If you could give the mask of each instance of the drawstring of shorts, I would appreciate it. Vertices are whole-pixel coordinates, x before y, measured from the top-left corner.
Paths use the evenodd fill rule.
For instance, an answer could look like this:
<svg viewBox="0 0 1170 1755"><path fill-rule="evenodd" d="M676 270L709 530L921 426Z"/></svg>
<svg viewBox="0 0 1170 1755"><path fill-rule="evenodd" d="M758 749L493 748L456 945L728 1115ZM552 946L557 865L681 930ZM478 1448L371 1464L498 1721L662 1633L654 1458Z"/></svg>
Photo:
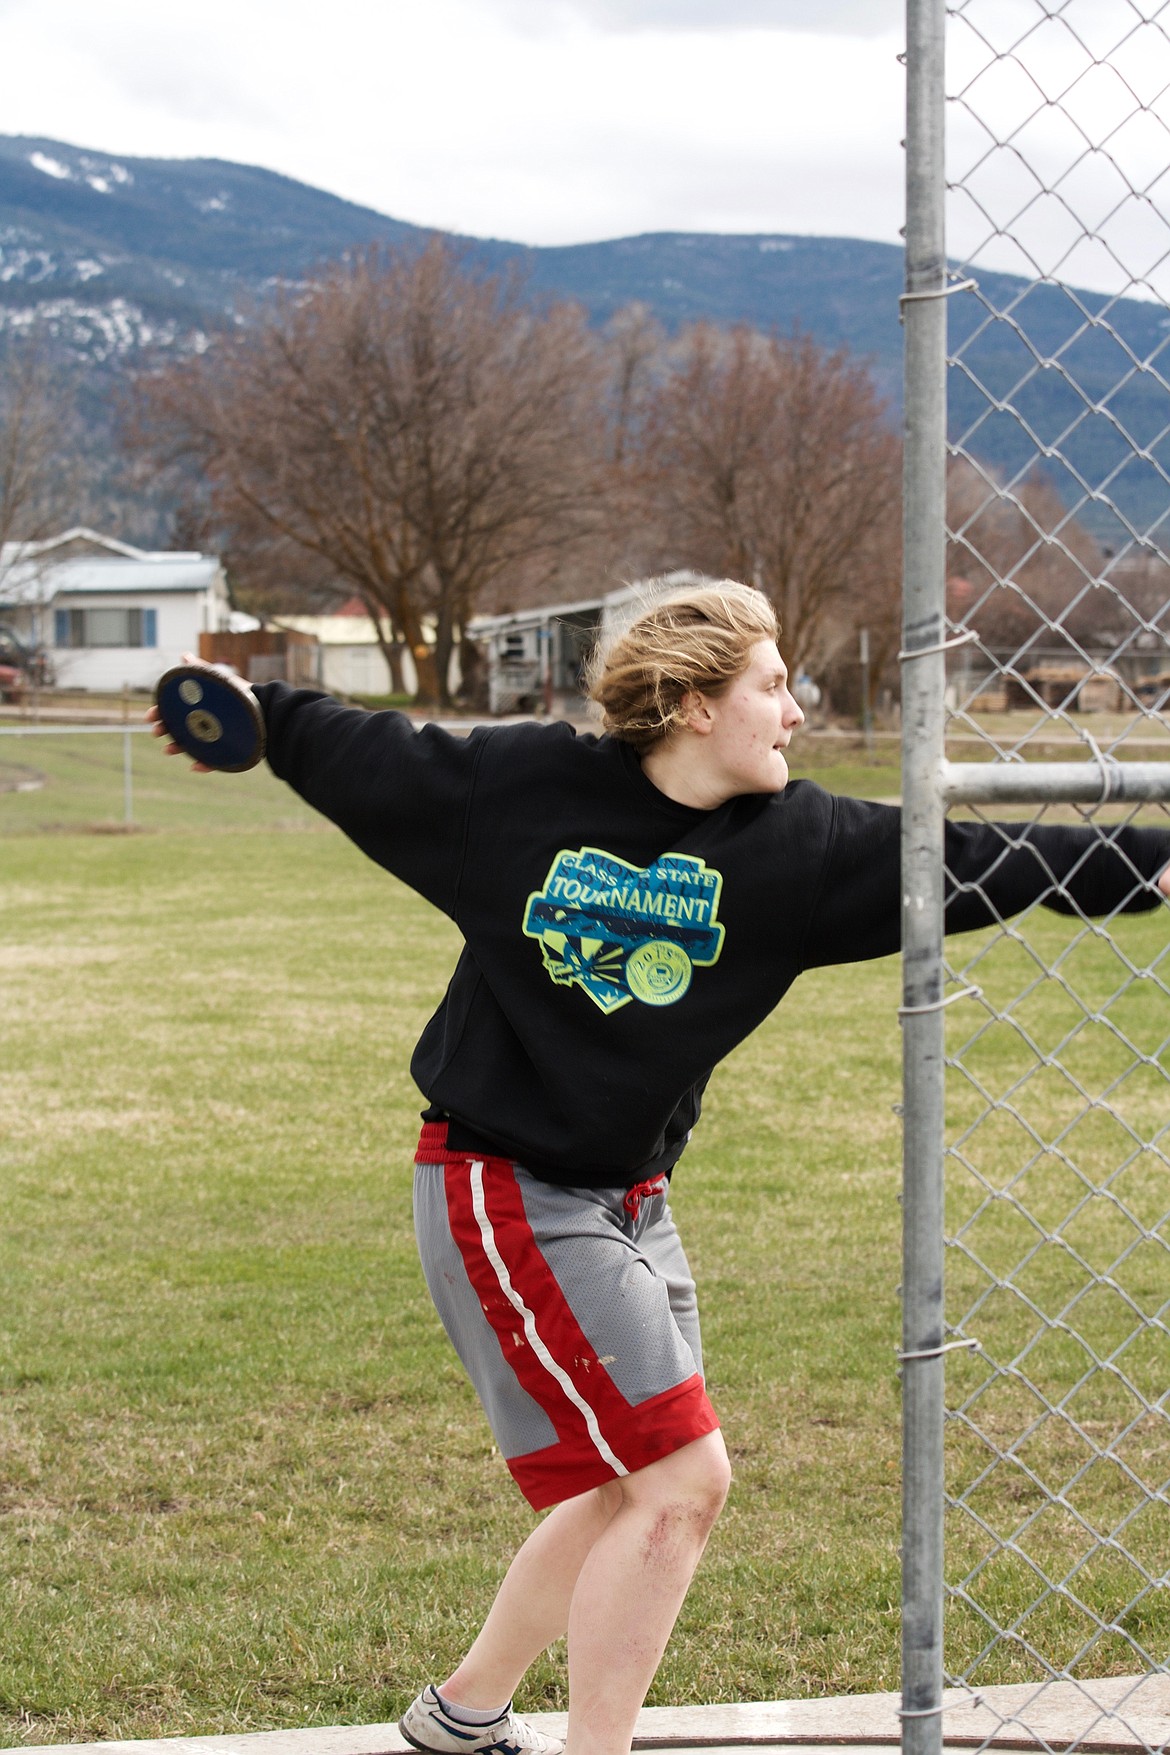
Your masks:
<svg viewBox="0 0 1170 1755"><path fill-rule="evenodd" d="M664 1173L660 1173L657 1177L635 1184L628 1189L623 1200L624 1209L630 1214L632 1221L636 1224L642 1201L664 1193L666 1184Z"/></svg>

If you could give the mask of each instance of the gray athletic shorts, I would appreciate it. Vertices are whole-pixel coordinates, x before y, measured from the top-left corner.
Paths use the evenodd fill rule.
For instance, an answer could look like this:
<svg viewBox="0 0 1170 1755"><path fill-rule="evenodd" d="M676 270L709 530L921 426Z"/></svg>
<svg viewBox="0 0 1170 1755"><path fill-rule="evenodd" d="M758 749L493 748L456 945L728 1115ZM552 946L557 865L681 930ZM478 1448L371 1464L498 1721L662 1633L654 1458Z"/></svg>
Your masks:
<svg viewBox="0 0 1170 1755"><path fill-rule="evenodd" d="M436 1308L488 1415L494 1437L519 1487L533 1507L544 1508L644 1467L719 1426L704 1389L695 1286L668 1206L665 1178L630 1189L565 1187L542 1182L511 1160L446 1152L441 1124L426 1124L415 1168L415 1222L423 1268Z"/></svg>

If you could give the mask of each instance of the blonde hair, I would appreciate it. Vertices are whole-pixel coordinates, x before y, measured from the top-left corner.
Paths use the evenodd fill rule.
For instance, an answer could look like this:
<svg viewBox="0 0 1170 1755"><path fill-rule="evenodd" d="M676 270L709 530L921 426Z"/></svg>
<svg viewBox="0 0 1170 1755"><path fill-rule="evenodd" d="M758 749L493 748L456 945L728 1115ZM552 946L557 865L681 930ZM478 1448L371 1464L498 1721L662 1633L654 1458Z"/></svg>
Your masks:
<svg viewBox="0 0 1170 1755"><path fill-rule="evenodd" d="M717 696L748 668L752 650L759 642L778 638L778 622L771 603L760 591L729 579L688 587L659 596L608 644L598 649L591 667L588 697L600 707L605 731L644 752L685 723L681 702L688 693L698 691Z"/></svg>

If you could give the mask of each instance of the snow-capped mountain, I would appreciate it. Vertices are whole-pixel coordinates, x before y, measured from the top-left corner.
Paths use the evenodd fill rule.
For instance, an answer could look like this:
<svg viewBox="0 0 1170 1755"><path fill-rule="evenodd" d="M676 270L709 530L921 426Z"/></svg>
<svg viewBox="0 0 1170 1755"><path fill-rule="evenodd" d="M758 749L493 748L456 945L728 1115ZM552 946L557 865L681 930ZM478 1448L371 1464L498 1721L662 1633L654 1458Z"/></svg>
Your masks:
<svg viewBox="0 0 1170 1755"><path fill-rule="evenodd" d="M322 265L367 246L419 243L427 232L272 172L222 161L141 159L30 137L0 136L0 339L41 318L71 355L92 364L91 405L123 363L150 346L186 352L203 350L216 330L240 321L277 283L304 282ZM637 300L670 328L701 318L787 333L800 327L828 348L847 348L865 360L893 409L900 402L902 251L895 245L836 238L660 233L584 245L534 248L497 240L456 239L471 258L492 269L519 267L535 295L575 298L598 323ZM1161 434L1165 426L1162 374L1153 369L1166 343L1164 308L1153 301L1115 300L980 270L980 294L960 293L947 303L952 340L964 345L964 369L951 374L951 424L983 459L1014 474L1037 456L1044 434L1070 432L1066 457L1082 480L1113 480L1122 461L1118 431ZM1120 492L1139 525L1163 517L1165 476L1160 458L1130 460ZM1007 323L987 323L988 308L1017 309L1026 298L1027 350ZM994 409L994 402L1021 379L1024 419ZM1034 357L1059 359L1061 371L1047 373L1027 367ZM1120 352L1143 365L1119 383ZM1108 329L1085 318L1108 305ZM1059 490L1081 497L1071 476Z"/></svg>
<svg viewBox="0 0 1170 1755"><path fill-rule="evenodd" d="M0 136L0 332L22 328L39 316L70 349L102 362L151 344L188 349L205 347L210 331L233 319L238 307L279 279L297 279L316 263L368 242L397 243L419 231L267 171L210 160L175 161L120 158L54 141Z"/></svg>
<svg viewBox="0 0 1170 1755"><path fill-rule="evenodd" d="M0 135L0 330L18 328L40 313L71 347L101 360L125 354L148 342L183 348L206 346L207 336L279 280L302 280L318 265L371 244L398 245L427 235L417 228L265 170L214 160L152 160L123 157L43 139ZM651 307L670 328L697 316L787 329L798 321L834 345L848 345L872 358L893 388L900 349L896 319L902 257L897 247L842 239L654 234L596 244L538 249L492 240L459 240L472 256L496 269L519 262L535 292L577 298L600 320L635 299Z"/></svg>

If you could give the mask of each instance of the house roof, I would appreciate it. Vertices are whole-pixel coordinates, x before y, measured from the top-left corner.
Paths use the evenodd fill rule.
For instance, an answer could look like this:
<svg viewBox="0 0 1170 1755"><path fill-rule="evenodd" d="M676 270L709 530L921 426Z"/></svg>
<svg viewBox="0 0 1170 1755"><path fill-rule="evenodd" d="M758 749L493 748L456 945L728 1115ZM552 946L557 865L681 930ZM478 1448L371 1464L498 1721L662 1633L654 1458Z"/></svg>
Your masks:
<svg viewBox="0 0 1170 1755"><path fill-rule="evenodd" d="M540 627L552 621L567 619L574 616L603 610L606 599L598 597L571 603L557 603L495 615L477 615L467 623L467 633L474 638L484 638L504 630Z"/></svg>
<svg viewBox="0 0 1170 1755"><path fill-rule="evenodd" d="M23 560L44 562L60 551L70 547L96 548L105 552L141 561L160 559L165 554L167 558L199 558L194 551L146 551L127 543L84 526L75 526L55 536L38 541L10 542L0 545L0 566L11 566Z"/></svg>
<svg viewBox="0 0 1170 1755"><path fill-rule="evenodd" d="M50 605L57 597L204 591L224 577L218 557L183 551L166 552L141 550L78 526L49 541L34 543L8 543L0 547L0 608Z"/></svg>
<svg viewBox="0 0 1170 1755"><path fill-rule="evenodd" d="M627 613L637 610L659 595L683 586L695 586L718 583L715 579L690 569L677 569L673 572L631 582L606 592L603 596L569 603L554 603L496 615L477 615L468 622L467 631L473 638L486 638L506 630L539 627L553 621L599 612L604 624L620 619Z"/></svg>

